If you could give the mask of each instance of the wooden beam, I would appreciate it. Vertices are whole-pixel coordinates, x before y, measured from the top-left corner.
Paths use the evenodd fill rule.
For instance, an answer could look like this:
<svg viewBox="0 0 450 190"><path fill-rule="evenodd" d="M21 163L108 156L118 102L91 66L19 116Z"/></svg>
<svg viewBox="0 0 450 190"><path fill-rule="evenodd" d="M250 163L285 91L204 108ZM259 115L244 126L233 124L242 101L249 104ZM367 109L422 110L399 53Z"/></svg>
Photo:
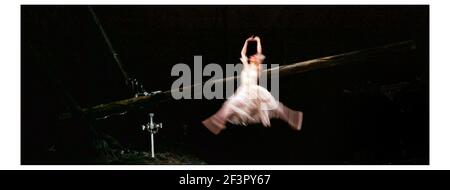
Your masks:
<svg viewBox="0 0 450 190"><path fill-rule="evenodd" d="M314 70L332 67L343 64L363 62L366 60L375 58L378 56L390 53L406 52L415 49L415 43L412 41L405 41L401 42L395 43L367 49L354 51L346 53L320 58L281 66L263 71L264 72L268 72L268 77L273 70L278 70L280 77L285 76L292 75ZM172 89L157 94L126 99L104 104L102 104L88 108L84 108L83 111L84 112L91 117L100 118L113 114L123 113L127 111L138 110L158 103L162 101L166 101L171 99L171 91L176 89ZM226 82L228 81L235 80L239 77L229 77L227 78L214 81L214 83ZM67 119L72 117L70 113L65 113L60 115L60 119ZM194 86L201 85L203 84L194 84L194 85L182 88L185 90L192 90ZM193 92L197 94L202 92ZM196 89L202 89L201 87Z"/></svg>

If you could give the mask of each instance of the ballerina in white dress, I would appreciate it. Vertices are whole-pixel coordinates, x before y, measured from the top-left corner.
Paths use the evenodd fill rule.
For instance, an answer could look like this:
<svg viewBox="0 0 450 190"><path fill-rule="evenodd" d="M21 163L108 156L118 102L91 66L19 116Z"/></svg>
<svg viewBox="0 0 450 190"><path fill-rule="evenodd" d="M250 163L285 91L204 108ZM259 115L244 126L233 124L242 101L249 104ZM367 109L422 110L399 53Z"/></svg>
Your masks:
<svg viewBox="0 0 450 190"><path fill-rule="evenodd" d="M261 39L257 36L248 38L245 42L241 52L241 60L244 66L240 76L241 84L236 91L223 105L218 112L206 119L202 122L211 132L217 135L227 127L225 127L226 121L236 125L243 125L261 123L266 127L270 127L270 118L277 118L287 122L294 130L300 130L303 118L303 112L292 110L276 100L267 89L258 85L258 79L262 67L261 65L265 57L262 53ZM257 41L257 53L247 58L246 54L247 50L248 41Z"/></svg>

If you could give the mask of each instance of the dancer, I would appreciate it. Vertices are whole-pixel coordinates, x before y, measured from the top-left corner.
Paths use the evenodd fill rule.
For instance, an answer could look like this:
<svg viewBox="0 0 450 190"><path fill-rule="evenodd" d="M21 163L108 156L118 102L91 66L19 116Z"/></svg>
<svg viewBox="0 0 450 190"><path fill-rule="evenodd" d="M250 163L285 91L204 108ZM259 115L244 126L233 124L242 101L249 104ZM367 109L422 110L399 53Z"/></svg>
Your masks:
<svg viewBox="0 0 450 190"><path fill-rule="evenodd" d="M288 123L294 130L300 130L303 118L303 113L299 111L295 111L285 106L274 98L267 89L258 85L258 79L262 69L262 64L265 57L262 53L262 47L260 38L258 36L254 37L252 36L245 41L241 53L241 61L244 67L240 75L241 84L236 91L222 106L219 111L210 117L201 122L212 132L217 135L226 128L226 123L229 122L236 125L244 125L260 123L266 127L270 127L270 119L275 118L280 119ZM257 53L248 57L246 56L248 41L257 41Z"/></svg>

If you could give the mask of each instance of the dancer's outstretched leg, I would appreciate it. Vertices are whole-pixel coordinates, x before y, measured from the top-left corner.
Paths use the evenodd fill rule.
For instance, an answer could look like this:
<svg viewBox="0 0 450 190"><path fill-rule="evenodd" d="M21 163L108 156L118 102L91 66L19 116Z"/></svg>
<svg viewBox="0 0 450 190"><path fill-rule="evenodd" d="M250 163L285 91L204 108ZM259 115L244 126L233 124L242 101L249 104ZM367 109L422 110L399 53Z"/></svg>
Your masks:
<svg viewBox="0 0 450 190"><path fill-rule="evenodd" d="M276 109L271 112L271 116L275 118L278 118L288 123L291 127L292 128L296 130L300 130L302 125L303 116L303 112L293 110L285 106L281 103L278 103L278 105L277 109Z"/></svg>
<svg viewBox="0 0 450 190"><path fill-rule="evenodd" d="M217 135L218 134L223 130L226 128L225 125L227 121L227 118L231 115L232 111L232 110L229 104L227 102L223 104L223 105L220 109L220 110L210 117L202 121L202 124L209 130L213 133Z"/></svg>

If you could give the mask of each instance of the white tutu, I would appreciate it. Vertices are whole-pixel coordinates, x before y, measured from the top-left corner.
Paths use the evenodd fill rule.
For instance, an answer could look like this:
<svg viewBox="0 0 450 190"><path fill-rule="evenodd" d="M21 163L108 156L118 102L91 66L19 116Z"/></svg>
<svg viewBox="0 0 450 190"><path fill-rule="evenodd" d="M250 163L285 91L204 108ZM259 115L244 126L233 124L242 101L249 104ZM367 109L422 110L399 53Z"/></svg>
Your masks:
<svg viewBox="0 0 450 190"><path fill-rule="evenodd" d="M248 124L261 123L265 126L270 126L270 115L271 110L277 109L278 103L268 90L263 87L258 85L258 74L260 71L257 65L253 64L248 64L246 58L240 58L244 65L244 68L240 76L240 80L241 84L234 94L224 103L224 106L229 106L233 112L229 117L227 121L233 124L241 124L245 125Z"/></svg>

